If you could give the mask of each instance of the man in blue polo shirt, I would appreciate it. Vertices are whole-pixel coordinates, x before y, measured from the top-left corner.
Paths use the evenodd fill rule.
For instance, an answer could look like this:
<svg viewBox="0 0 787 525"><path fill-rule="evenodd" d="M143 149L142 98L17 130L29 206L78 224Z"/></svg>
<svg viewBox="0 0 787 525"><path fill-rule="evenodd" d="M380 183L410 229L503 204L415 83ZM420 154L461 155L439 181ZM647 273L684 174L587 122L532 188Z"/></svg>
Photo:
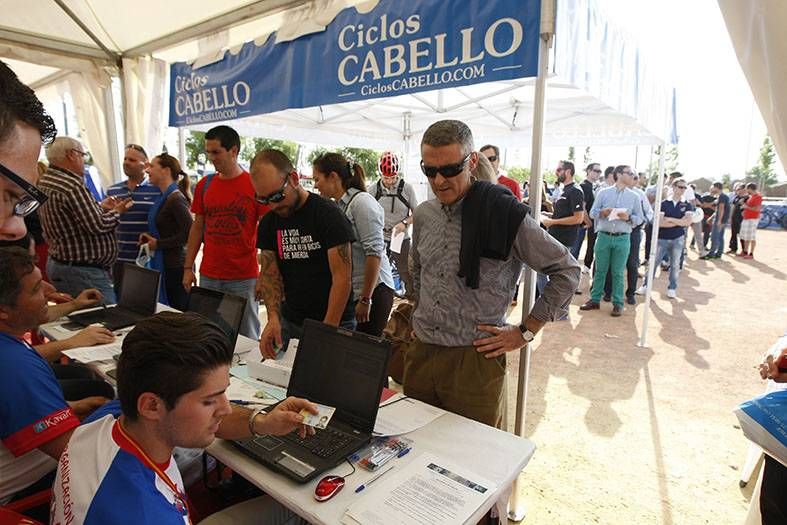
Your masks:
<svg viewBox="0 0 787 525"><path fill-rule="evenodd" d="M594 250L596 265L590 299L579 308L584 311L599 309L599 305L604 289L606 272L611 270L612 282L612 296L613 308L611 315L615 317L621 316L624 309L624 273L630 249L630 236L632 229L642 223L644 219L639 196L630 189L632 172L629 165L619 165L614 168L613 173L614 185L600 190L591 209L590 216L595 222L595 229L598 234Z"/></svg>
<svg viewBox="0 0 787 525"><path fill-rule="evenodd" d="M148 211L160 196L161 192L158 187L150 183L146 175L149 164L147 154L143 147L135 144L128 144L125 150L123 164L123 170L128 179L113 185L107 191L108 196L122 200L132 198L132 206L120 218L116 233L118 245L118 255L113 268L113 279L116 293L119 297L119 289L122 278L122 268L125 263L135 263L138 254L140 234L148 232Z"/></svg>
<svg viewBox="0 0 787 525"><path fill-rule="evenodd" d="M672 184L672 198L662 201L660 210L663 215L659 228L658 237L658 251L656 261L662 261L665 256L669 257L669 282L667 292L667 298L676 299L677 282L681 266L680 262L685 244L685 237L686 227L692 224L692 206L683 197L687 187L687 182L682 178L676 178ZM647 283L647 275L643 286L643 289Z"/></svg>

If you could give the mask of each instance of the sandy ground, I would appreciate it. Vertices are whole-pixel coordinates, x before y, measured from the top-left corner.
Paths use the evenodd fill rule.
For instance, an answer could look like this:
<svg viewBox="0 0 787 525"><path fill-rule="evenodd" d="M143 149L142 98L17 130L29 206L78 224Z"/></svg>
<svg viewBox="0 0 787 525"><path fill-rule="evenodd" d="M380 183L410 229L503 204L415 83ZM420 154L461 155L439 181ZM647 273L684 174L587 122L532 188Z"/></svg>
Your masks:
<svg viewBox="0 0 787 525"><path fill-rule="evenodd" d="M580 312L577 307L587 299L587 293L576 296L570 311L571 321L548 324L535 342L532 355L524 433L538 448L519 481L518 488L528 512L523 523L544 524L737 524L743 522L755 481L739 489L739 478L748 447L731 410L742 401L762 392L764 387L755 369L761 355L787 328L787 231L759 231L755 261L725 256L721 261L701 261L693 250L679 279L678 300L666 299L666 274L655 279L647 349L636 346L644 315L644 296L638 306L627 306L622 318L610 318L611 305L603 302L601 311ZM509 418L513 429L519 353L509 359ZM512 310L511 320L521 317L521 308ZM587 276L583 276L582 291L588 290Z"/></svg>

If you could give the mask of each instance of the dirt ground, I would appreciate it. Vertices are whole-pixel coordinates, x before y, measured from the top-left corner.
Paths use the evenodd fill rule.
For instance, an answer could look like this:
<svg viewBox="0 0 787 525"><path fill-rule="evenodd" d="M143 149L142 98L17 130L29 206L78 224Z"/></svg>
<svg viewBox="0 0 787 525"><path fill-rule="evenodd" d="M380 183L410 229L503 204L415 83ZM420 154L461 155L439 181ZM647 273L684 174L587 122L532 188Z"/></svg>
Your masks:
<svg viewBox="0 0 787 525"><path fill-rule="evenodd" d="M538 448L517 484L527 510L524 524L742 524L756 479L743 489L738 484L748 445L731 411L737 404L764 391L755 367L763 353L787 328L787 231L759 231L755 261L726 256L719 261L701 261L693 250L680 277L677 300L666 299L666 274L655 279L647 349L636 346L644 315L644 296L636 306L627 306L622 318L610 317L611 303L602 303L601 311L581 312L577 309L589 295L576 295L570 310L570 321L548 324L535 342L532 354L524 433ZM509 360L509 421L513 430L519 357L517 352ZM521 317L521 308L513 309L511 319ZM587 276L583 275L582 290L588 292Z"/></svg>

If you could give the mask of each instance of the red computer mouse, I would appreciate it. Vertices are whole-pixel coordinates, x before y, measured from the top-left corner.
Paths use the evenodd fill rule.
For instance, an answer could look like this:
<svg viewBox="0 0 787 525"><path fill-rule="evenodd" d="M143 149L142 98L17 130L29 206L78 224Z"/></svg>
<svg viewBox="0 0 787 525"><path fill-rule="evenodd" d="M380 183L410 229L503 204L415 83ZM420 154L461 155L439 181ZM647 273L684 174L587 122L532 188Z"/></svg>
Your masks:
<svg viewBox="0 0 787 525"><path fill-rule="evenodd" d="M345 484L345 480L342 476L330 475L321 479L318 483L315 489L315 494L314 496L317 501L325 501L331 498L336 494L341 491Z"/></svg>

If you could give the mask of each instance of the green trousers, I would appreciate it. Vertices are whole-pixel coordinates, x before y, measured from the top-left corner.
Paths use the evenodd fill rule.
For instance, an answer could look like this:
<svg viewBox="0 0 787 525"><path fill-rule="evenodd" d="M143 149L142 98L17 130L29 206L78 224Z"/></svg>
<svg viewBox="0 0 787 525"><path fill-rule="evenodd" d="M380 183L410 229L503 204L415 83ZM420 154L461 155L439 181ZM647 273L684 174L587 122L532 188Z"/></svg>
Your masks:
<svg viewBox="0 0 787 525"><path fill-rule="evenodd" d="M595 266L593 284L591 291L591 300L596 303L600 302L604 290L605 280L608 270L611 271L612 285L612 304L623 306L624 302L625 273L626 265L630 249L630 234L626 234L613 236L599 231L594 248Z"/></svg>

